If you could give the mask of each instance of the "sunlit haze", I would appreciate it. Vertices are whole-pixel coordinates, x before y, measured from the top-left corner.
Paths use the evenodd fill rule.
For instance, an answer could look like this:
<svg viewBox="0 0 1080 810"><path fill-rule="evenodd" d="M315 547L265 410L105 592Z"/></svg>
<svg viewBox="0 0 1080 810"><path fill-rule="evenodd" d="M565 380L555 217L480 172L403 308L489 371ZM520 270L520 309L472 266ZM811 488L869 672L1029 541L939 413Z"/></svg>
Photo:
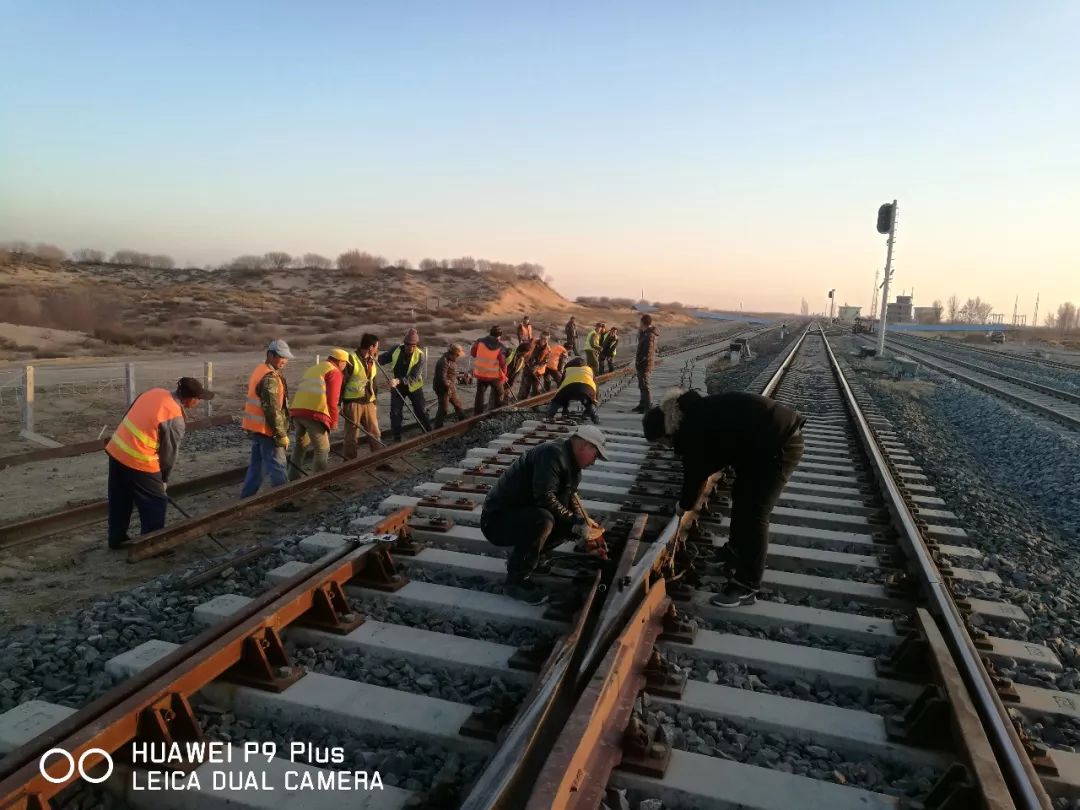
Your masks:
<svg viewBox="0 0 1080 810"><path fill-rule="evenodd" d="M824 309L827 289L837 288L837 301L867 306L886 245L874 228L877 206L896 197L900 204L894 291L915 290L916 304L979 295L1010 317L1016 295L1029 318L1039 292L1041 313L1080 296L1075 241L1080 175L1080 5L1073 2L985 3L552 3L65 3L7 0L0 9L5 44L0 93L0 239L46 240L67 248L133 249L172 254L180 264L217 264L243 253L314 251L331 256L353 247L394 258L471 256L544 265L564 295L610 295L759 310Z"/></svg>

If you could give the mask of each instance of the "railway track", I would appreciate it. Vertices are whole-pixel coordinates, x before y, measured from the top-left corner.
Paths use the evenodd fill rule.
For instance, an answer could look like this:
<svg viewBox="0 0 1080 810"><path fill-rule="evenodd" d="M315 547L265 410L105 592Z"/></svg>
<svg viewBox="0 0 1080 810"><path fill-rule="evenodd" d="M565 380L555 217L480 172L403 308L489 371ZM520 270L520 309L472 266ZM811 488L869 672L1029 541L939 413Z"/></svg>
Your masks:
<svg viewBox="0 0 1080 810"><path fill-rule="evenodd" d="M460 498L483 496L469 474L457 485L447 483L461 526L430 520L424 505L392 510L359 538L322 534L309 537L296 547L299 558L265 571L271 591L229 595L207 584L198 593L191 620L210 627L181 644L153 639L109 660L108 669L120 683L76 712L52 703L25 703L3 717L0 807L45 807L60 791L39 772L40 756L58 746L78 757L93 747L113 755L121 778L109 782L127 806L247 806L300 807L341 806L342 789L285 796L287 772L330 785L336 774L382 770L395 778L397 788L349 794L350 807L400 807L418 800L432 807L456 806L486 759L496 752L495 733L521 707L541 706L552 679L585 627L593 600L607 589L597 571L566 580L567 602L548 608L528 607L502 596L499 584L485 581L503 561L481 555L475 528L468 532ZM199 793L138 791L156 770L134 757L133 740L158 743L216 741L233 761L226 767L206 753L188 772L205 776ZM659 385L701 384L706 360L727 347L727 335L722 342L671 354L656 371ZM667 518L599 506L591 511L632 551L644 537L653 537ZM243 778L244 741L276 745L277 756L258 764L259 774L280 788L271 805L257 792L229 788L229 779ZM293 761L287 742L298 740L324 748L343 743L345 763L332 764L317 752ZM626 389L631 377L617 374L605 387L606 410L624 407L637 393ZM384 764L381 755L400 749L441 764L436 773L409 762ZM105 806L106 791L82 782L74 787L76 806ZM469 552L415 548L427 531L467 545ZM644 462L644 442L627 435L638 462L611 462L620 480ZM221 719L264 713L276 719L270 725L223 728ZM568 426L526 423L522 441L534 441ZM359 672L349 669L358 655L382 665ZM47 773L64 773L65 761L47 762ZM492 563L479 578L465 564ZM662 471L651 475L670 473L671 458L656 460ZM219 791L213 787L211 771L226 782ZM642 495L656 509L663 501ZM419 551L397 570L395 563ZM335 676L349 670L355 678Z"/></svg>
<svg viewBox="0 0 1080 810"><path fill-rule="evenodd" d="M986 357L998 362L1013 362L1031 367L1036 370L1044 370L1048 368L1058 369L1080 375L1080 363L1075 363L1047 358L1030 356L1002 350L997 350L965 343L954 345L949 345L949 349L961 353L967 352ZM942 346L944 341L909 335L904 336L917 345L928 344L934 346Z"/></svg>
<svg viewBox="0 0 1080 810"><path fill-rule="evenodd" d="M1014 731L1014 718L1068 722L1079 703L1073 694L1034 689L993 677L995 663L1013 666L1026 655L1034 666L1054 666L1057 660L1047 646L995 636L984 629L1022 618L1018 608L986 595L997 577L980 567L980 554L902 447L900 433L873 411L820 336L808 335L773 395L808 414L806 454L773 515L765 600L749 608L721 609L707 603L714 586L712 552L726 537L724 490L717 489L687 535L682 578L657 582L626 623L565 726L527 807L594 808L603 797L612 808L628 796L631 807L766 808L817 807L896 808L904 801L927 807L1050 807L1050 793L1060 802L1077 797L1076 754L1033 746ZM667 612L673 603L691 625L675 625Z"/></svg>
<svg viewBox="0 0 1080 810"><path fill-rule="evenodd" d="M608 526L613 561L597 570L563 548L546 576L558 595L552 605L530 607L502 596L503 560L478 532L479 505L490 482L527 447L570 431L570 425L528 421L438 472L409 496L389 496L360 537L319 533L298 544L306 556L266 570L267 593L216 593L193 611L204 632L180 646L152 640L109 662L122 683L76 714L44 704L23 712L18 749L0 761L0 807L44 807L59 791L36 768L46 749L128 751L132 740L178 742L213 739L234 759L188 763L185 774L202 774L199 792L133 790L151 769L118 755L117 774L104 786L75 785L91 801L109 786L130 807L361 807L562 808L633 807L860 808L965 808L1050 807L1050 796L1080 798L1080 755L1024 744L1011 720L1079 717L1077 696L994 679L992 665L1055 667L1054 653L1042 644L995 635L992 628L1026 620L1023 610L993 597L996 577L981 566L981 554L904 450L899 433L872 409L819 332L807 332L758 379L756 387L807 414L807 452L773 514L765 594L755 606L723 610L707 603L719 582L712 555L725 540L728 480L714 476L687 517L672 519L680 471L671 453L644 444L638 416L625 412L637 393L615 383L600 414L613 457L585 471L580 492L588 513ZM679 357L657 370L658 386L700 384L703 365ZM379 770L394 786L370 791L342 786L343 772L372 781ZM228 785L252 772L278 786L277 793ZM307 747L341 747L340 763ZM289 779L330 787L287 790ZM48 773L63 776L63 760L49 763Z"/></svg>
<svg viewBox="0 0 1080 810"><path fill-rule="evenodd" d="M916 347L905 341L898 341L887 338L887 345L930 368L1012 403L1017 404L1042 416L1073 429L1080 429L1080 394L1045 385L922 347Z"/></svg>

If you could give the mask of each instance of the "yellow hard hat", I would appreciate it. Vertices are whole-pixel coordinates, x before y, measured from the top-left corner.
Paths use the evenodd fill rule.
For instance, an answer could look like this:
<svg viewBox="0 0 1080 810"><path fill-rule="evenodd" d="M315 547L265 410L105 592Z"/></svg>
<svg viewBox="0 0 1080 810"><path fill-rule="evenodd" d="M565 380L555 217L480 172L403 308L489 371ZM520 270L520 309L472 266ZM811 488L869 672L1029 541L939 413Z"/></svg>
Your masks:
<svg viewBox="0 0 1080 810"><path fill-rule="evenodd" d="M334 348L328 353L328 358L344 362L349 362L350 359L349 354L345 349L339 348Z"/></svg>

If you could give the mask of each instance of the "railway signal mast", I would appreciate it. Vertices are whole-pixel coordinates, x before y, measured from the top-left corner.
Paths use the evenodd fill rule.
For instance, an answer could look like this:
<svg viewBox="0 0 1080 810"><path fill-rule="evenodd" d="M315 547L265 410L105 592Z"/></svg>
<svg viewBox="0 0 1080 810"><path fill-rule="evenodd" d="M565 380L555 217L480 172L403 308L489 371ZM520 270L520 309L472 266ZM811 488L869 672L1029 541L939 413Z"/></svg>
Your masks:
<svg viewBox="0 0 1080 810"><path fill-rule="evenodd" d="M885 264L880 316L880 326L877 353L879 357L884 356L888 291L892 273L892 255L895 238L895 229L898 210L897 200L893 200L891 204L887 203L880 206L877 219L877 229L880 234L888 234L886 264Z"/></svg>

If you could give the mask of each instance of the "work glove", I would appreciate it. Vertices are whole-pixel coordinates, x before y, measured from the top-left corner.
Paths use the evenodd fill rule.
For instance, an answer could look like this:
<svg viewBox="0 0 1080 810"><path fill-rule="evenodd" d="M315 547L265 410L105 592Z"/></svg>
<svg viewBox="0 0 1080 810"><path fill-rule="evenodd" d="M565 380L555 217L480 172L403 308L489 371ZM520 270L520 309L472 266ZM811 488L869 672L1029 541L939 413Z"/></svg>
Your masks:
<svg viewBox="0 0 1080 810"><path fill-rule="evenodd" d="M390 383L391 387L396 387L400 384L400 380L397 378L392 378Z"/></svg>
<svg viewBox="0 0 1080 810"><path fill-rule="evenodd" d="M288 450L290 444L290 440L288 436L284 435L275 438L275 446L283 449Z"/></svg>

